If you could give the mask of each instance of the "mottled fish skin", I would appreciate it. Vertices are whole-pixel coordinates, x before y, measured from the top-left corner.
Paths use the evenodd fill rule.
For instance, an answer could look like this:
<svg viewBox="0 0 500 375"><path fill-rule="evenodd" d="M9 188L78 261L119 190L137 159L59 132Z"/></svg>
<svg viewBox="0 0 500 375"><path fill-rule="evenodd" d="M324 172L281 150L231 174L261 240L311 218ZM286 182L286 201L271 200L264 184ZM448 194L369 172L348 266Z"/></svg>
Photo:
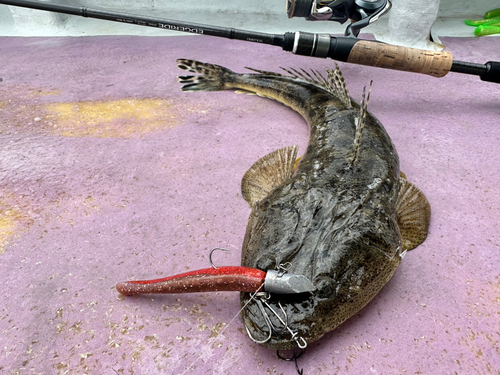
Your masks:
<svg viewBox="0 0 500 375"><path fill-rule="evenodd" d="M348 100L335 90L326 88L322 81L295 74L291 77L265 72L258 74L238 74L221 67L222 71L215 74L215 82L201 90L240 89L277 100L299 112L306 120L310 128L309 142L294 175L275 188L263 199L254 204L248 223L242 251L242 266L268 270L288 262L292 265L289 272L307 276L317 287L317 292L292 296L273 295L268 302L277 312L279 301L287 313L289 327L309 343L315 341L353 315L368 303L392 277L406 250L402 244L396 209L400 180L398 155L390 138L379 121L369 112L360 116L360 104ZM253 337L259 340L267 336L267 326L257 304L250 303L242 312L243 322ZM261 345L275 349L290 349L296 345L286 330L282 333L274 332L271 339ZM186 60L178 60L179 67L208 75L204 64ZM181 77L181 82L187 83L185 90L197 90L197 86L190 86L190 77ZM241 293L242 306L249 300L249 293Z"/></svg>

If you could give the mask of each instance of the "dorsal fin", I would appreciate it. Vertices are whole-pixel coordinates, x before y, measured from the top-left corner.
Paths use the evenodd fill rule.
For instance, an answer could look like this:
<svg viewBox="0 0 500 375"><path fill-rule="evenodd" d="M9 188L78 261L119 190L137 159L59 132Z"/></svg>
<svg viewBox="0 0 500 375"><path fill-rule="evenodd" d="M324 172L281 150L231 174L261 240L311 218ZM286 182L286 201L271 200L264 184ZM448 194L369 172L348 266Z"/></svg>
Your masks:
<svg viewBox="0 0 500 375"><path fill-rule="evenodd" d="M351 101L346 84L340 69L337 63L334 64L336 68L327 70L327 79L322 73L317 70L311 69L310 72L303 69L298 70L293 68L280 68L293 78L305 81L321 87L339 99L349 108L351 108ZM289 77L279 73L267 71L246 67L246 69L268 76L283 77Z"/></svg>
<svg viewBox="0 0 500 375"><path fill-rule="evenodd" d="M360 104L359 113L355 120L356 127L355 131L354 146L354 152L350 163L352 166L357 159L359 152L362 134L364 128L364 124L367 112L367 107L369 100L371 92L372 86L373 81L371 81L368 93L365 97L366 87L363 88L362 100Z"/></svg>
<svg viewBox="0 0 500 375"><path fill-rule="evenodd" d="M327 81L324 77L319 71L311 70L312 74L316 77L312 77L310 73L305 70L301 68L299 72L297 69L291 68L285 68L281 67L281 69L288 73L292 77L296 79L302 80L324 88L326 89L326 85Z"/></svg>
<svg viewBox="0 0 500 375"><path fill-rule="evenodd" d="M303 69L301 71L291 68L292 69L280 68L282 69L294 78L303 80L321 87L339 99L349 108L351 107L351 100L341 71L337 64L335 64L336 68L327 70L327 78L324 77L323 74L316 70L311 69L311 74Z"/></svg>
<svg viewBox="0 0 500 375"><path fill-rule="evenodd" d="M345 81L340 69L336 63L336 70L331 69L327 71L328 77L329 91L333 93L336 96L349 108L351 107L351 101Z"/></svg>
<svg viewBox="0 0 500 375"><path fill-rule="evenodd" d="M242 181L242 195L252 208L256 203L268 196L273 190L291 177L296 159L298 147L296 144L288 147L276 150L268 154L256 161L244 175Z"/></svg>
<svg viewBox="0 0 500 375"><path fill-rule="evenodd" d="M412 250L423 242L427 236L430 219L431 209L428 201L424 194L414 185L409 182L404 178L399 179L400 186L396 205L397 223L401 234L402 240L403 250Z"/></svg>

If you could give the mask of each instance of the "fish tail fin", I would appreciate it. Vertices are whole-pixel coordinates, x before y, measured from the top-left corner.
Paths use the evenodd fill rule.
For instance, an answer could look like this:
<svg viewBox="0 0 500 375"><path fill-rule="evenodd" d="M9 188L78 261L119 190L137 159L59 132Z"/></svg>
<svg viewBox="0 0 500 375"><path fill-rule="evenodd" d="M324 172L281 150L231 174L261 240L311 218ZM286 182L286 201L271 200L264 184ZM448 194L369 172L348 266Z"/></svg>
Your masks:
<svg viewBox="0 0 500 375"><path fill-rule="evenodd" d="M227 84L229 76L236 74L230 70L221 66L213 64L205 63L187 59L177 59L177 65L178 67L189 72L201 74L196 76L179 76L179 82L184 84L181 88L182 91L218 91L230 88Z"/></svg>

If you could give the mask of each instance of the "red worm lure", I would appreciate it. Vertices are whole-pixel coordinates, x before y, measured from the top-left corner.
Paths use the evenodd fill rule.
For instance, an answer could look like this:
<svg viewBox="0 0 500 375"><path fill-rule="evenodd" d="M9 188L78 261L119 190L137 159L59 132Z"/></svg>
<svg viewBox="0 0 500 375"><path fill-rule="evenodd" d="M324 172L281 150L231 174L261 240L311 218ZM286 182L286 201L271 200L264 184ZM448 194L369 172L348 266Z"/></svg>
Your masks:
<svg viewBox="0 0 500 375"><path fill-rule="evenodd" d="M159 293L163 294L170 293L185 293L219 291L227 291L256 292L263 289L263 291L284 294L311 292L317 289L305 276L285 273L273 270L269 270L266 272L253 268L234 266L226 266L228 267L209 268L192 271L181 274L159 279L123 282L116 285L117 291L123 295L129 295Z"/></svg>
<svg viewBox="0 0 500 375"><path fill-rule="evenodd" d="M233 266L228 267L208 268L184 273L164 278L152 280L134 281L128 281L117 284L116 288L118 292L124 295L146 294L153 293L186 293L216 291L233 291L254 292L258 290L264 282L266 276L266 272L253 268Z"/></svg>

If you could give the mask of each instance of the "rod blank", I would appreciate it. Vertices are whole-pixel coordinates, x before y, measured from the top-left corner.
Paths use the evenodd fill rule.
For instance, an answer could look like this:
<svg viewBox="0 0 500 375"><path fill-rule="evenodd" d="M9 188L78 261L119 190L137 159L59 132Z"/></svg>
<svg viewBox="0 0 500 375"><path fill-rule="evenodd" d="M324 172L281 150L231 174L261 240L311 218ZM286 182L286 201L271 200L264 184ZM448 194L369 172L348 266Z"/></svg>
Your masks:
<svg viewBox="0 0 500 375"><path fill-rule="evenodd" d="M457 61L453 61L451 53L447 52L434 52L386 44L374 41L369 41L348 37L335 37L328 34L317 34L301 32L287 33L283 35L263 33L201 24L176 21L167 19L148 17L110 11L29 0L0 0L0 4L9 5L99 19L189 33L207 35L258 43L280 46L286 51L301 55L326 58L352 63L397 70L421 73L437 77L442 77L450 71L460 73L478 75L484 81L500 83L500 62L491 61L484 64L480 64Z"/></svg>

